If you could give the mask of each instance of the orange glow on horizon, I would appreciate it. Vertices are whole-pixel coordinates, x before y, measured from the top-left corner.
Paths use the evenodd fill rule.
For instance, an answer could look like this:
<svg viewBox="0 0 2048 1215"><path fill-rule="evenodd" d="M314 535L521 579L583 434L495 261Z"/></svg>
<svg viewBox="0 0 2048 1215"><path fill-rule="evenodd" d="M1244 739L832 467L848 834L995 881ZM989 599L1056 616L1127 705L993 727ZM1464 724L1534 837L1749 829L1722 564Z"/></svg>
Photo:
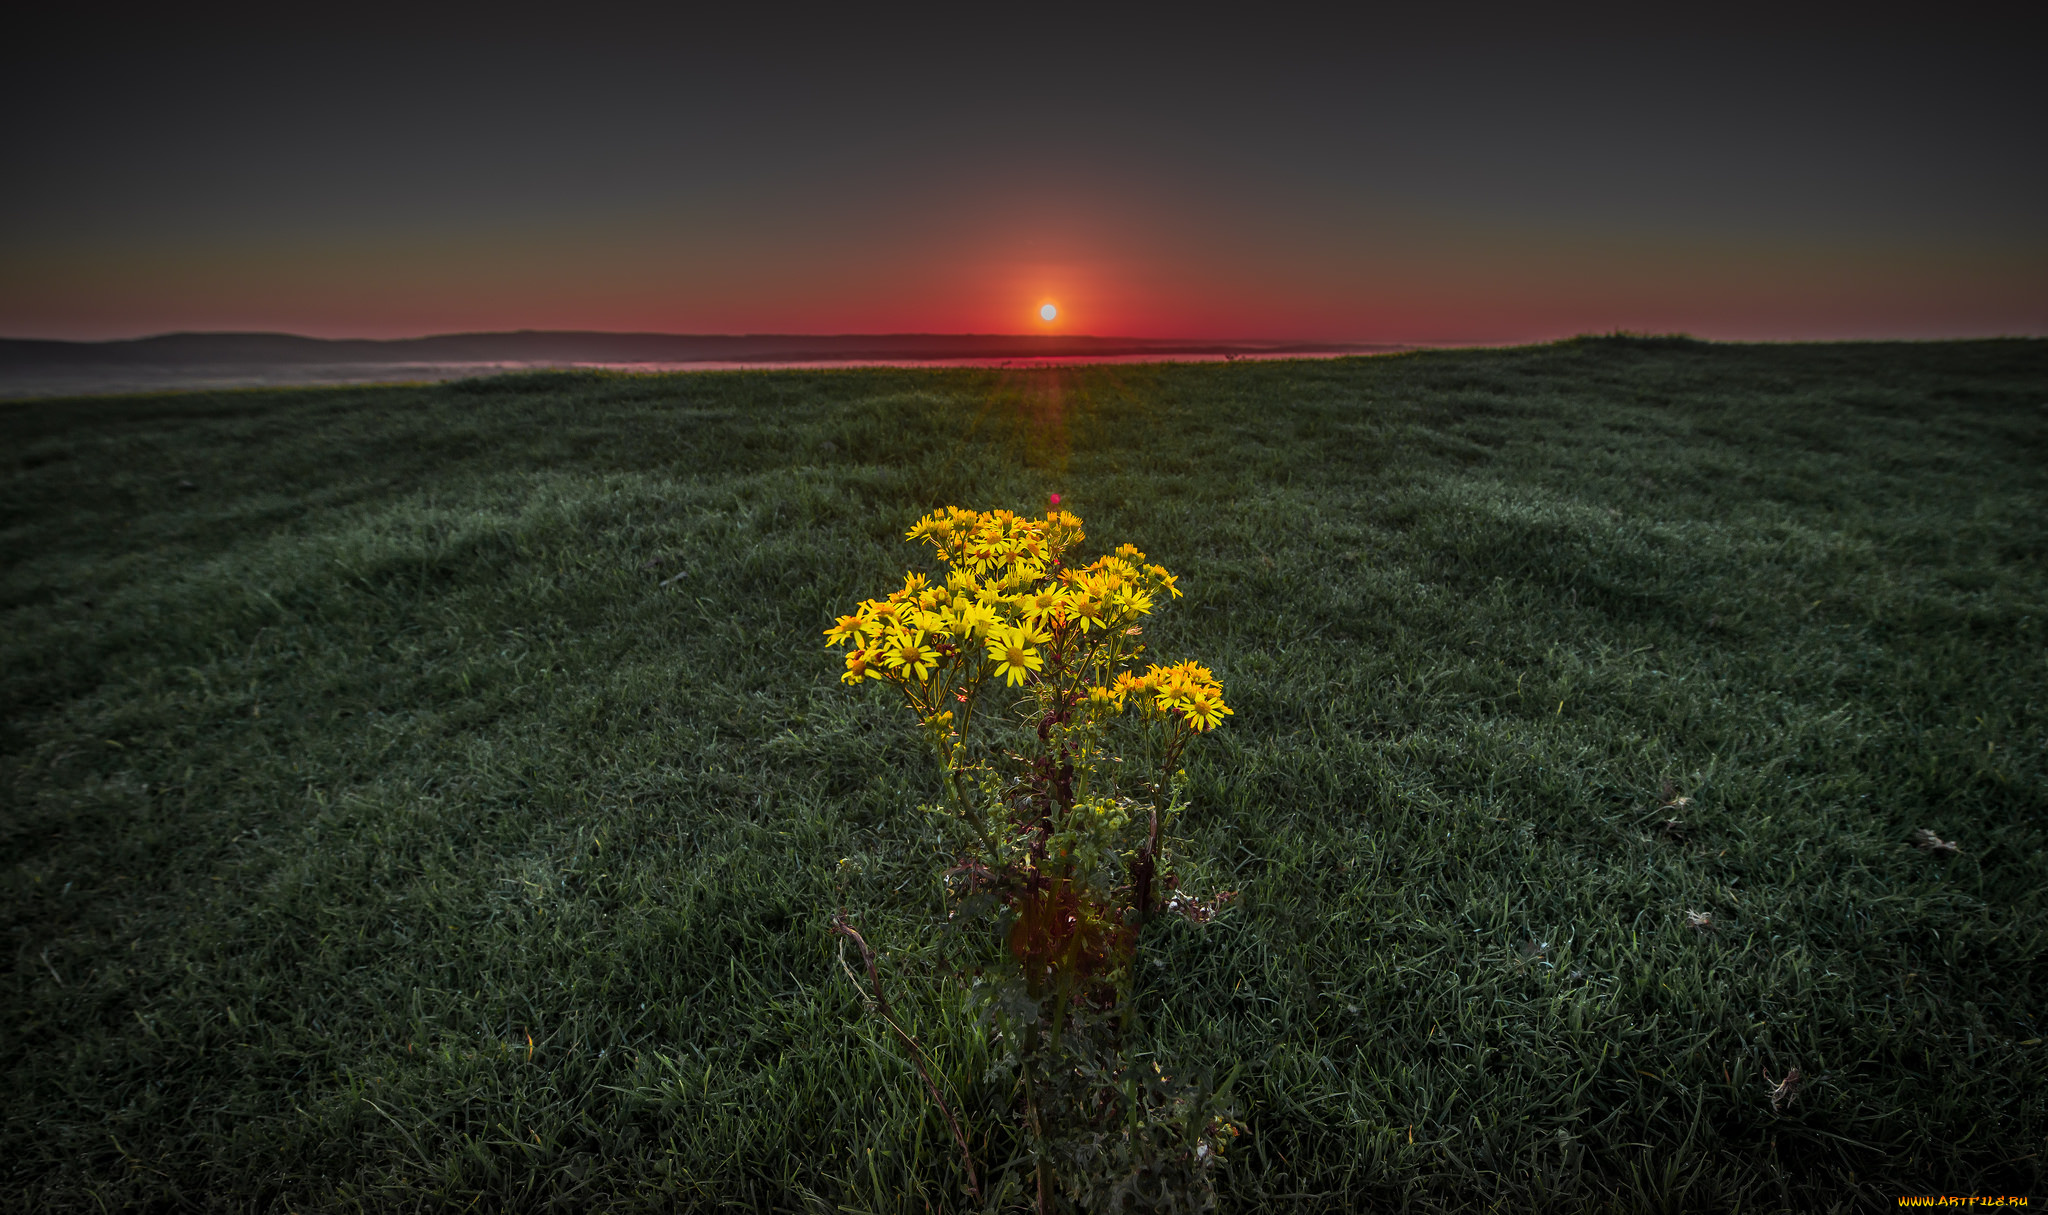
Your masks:
<svg viewBox="0 0 2048 1215"><path fill-rule="evenodd" d="M1166 249L1125 252L1077 246L1042 257L973 255L971 239L904 254L879 296L873 286L882 271L865 250L826 257L806 248L723 262L687 247L583 235L551 251L523 252L501 235L270 244L229 240L177 248L131 243L55 246L11 263L0 279L0 336L102 341L179 331L292 332L327 338L407 338L438 334L541 330L687 334L1019 334L1178 339L1470 343L1540 341L1614 329L1688 333L1715 339L1941 338L2045 331L2043 293L2027 262L1879 258L1877 245L1809 249L1760 241L1649 253L1638 247L1567 248L1460 231L1459 239L1388 255L1331 245L1312 264Z"/></svg>

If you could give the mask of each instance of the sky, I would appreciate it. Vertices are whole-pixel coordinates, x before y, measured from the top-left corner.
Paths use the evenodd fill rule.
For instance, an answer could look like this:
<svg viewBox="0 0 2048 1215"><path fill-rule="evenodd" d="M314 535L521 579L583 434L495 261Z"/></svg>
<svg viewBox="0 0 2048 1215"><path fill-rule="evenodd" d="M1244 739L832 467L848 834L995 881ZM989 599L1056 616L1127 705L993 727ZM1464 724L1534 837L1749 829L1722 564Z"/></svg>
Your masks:
<svg viewBox="0 0 2048 1215"><path fill-rule="evenodd" d="M1531 341L1619 329L1733 339L1927 338L2048 333L2048 82L2022 36L1989 17L1944 7L1942 20L1796 20L1783 9L1701 9L1654 27L1631 15L1438 6L1430 19L1360 8L1338 26L1278 9L1121 22L1084 8L956 6L914 19L840 5L826 18L780 9L760 21L577 6L350 10L258 25L180 7L175 18L86 16L42 41L14 38L0 56L8 173L0 195L0 336L103 339L205 329L376 338L529 328L694 333L1082 333L1109 336L1440 343Z"/></svg>

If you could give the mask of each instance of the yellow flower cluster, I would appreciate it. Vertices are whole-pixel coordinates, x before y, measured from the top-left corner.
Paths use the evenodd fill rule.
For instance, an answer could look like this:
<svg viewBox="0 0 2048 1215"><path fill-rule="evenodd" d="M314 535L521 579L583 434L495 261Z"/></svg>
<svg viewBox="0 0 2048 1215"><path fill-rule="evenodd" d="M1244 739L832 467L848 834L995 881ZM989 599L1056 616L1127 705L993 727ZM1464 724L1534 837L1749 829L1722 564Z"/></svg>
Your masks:
<svg viewBox="0 0 2048 1215"><path fill-rule="evenodd" d="M1196 732L1213 728L1231 712L1211 671L1191 663L1157 667L1140 676L1124 671L1108 686L1090 686L1139 650L1137 620L1151 612L1159 595L1180 596L1174 576L1129 544L1082 567L1068 567L1061 558L1085 537L1079 517L1061 511L1036 519L1001 510L979 512L950 507L917 521L905 538L929 543L949 570L941 583L914 572L884 600L868 600L824 632L829 644L848 645L843 682L886 681L901 687L925 721L935 721L948 692L966 702L990 679L1013 687L1048 681L1098 711L1122 710L1135 693L1144 707L1175 716Z"/></svg>
<svg viewBox="0 0 2048 1215"><path fill-rule="evenodd" d="M1149 698L1151 707L1159 713L1178 713L1194 730L1203 731L1216 727L1224 716L1233 715L1233 711L1223 702L1221 685L1210 670L1191 661L1164 667L1155 664L1142 676L1127 671L1119 674L1110 689L1094 689L1113 698L1120 709L1129 697Z"/></svg>

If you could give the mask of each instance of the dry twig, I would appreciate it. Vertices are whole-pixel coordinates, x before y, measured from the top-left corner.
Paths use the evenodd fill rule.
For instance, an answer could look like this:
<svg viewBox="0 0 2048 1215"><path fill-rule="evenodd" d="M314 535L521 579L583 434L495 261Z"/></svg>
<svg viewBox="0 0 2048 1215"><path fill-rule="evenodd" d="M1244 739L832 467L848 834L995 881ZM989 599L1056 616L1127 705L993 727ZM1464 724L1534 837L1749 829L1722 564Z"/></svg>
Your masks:
<svg viewBox="0 0 2048 1215"><path fill-rule="evenodd" d="M971 1191L977 1203L982 1197L969 1145L958 1123L928 1069L924 1053L913 1037L898 1023L884 996L874 954L859 932L848 923L843 911L835 915L831 928L833 933L849 938L861 952L874 993L870 1005L910 1051L913 1063L945 1118L961 1152ZM842 952L840 964L845 965Z"/></svg>
<svg viewBox="0 0 2048 1215"><path fill-rule="evenodd" d="M1770 1092L1770 1100L1774 1113L1779 1112L1794 1099L1803 1083L1802 1073L1798 1067L1792 1066L1783 1079Z"/></svg>
<svg viewBox="0 0 2048 1215"><path fill-rule="evenodd" d="M1960 854L1959 845L1955 842L1943 840L1933 831L1924 828L1915 831L1910 841L1914 846L1930 854L1955 856Z"/></svg>

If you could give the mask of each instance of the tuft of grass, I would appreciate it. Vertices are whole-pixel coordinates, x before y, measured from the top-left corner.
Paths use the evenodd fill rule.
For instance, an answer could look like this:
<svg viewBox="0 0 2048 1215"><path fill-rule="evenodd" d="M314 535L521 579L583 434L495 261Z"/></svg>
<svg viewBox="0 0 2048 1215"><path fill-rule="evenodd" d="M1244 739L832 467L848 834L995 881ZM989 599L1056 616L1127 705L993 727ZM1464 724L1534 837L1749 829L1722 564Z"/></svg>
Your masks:
<svg viewBox="0 0 2048 1215"><path fill-rule="evenodd" d="M1194 761L1189 846L1243 902L1206 929L1169 925L1140 961L1150 1050L1240 1073L1249 1130L1223 1180L1235 1209L1856 1209L1910 1193L2038 1190L2048 1117L2042 997L2047 988L2048 343L1748 347L1617 335L1520 350L1190 367L513 376L444 386L196 394L1 405L0 892L11 951L0 989L0 1193L9 1209L697 1208L912 1211L960 1204L959 1159L915 1072L863 1016L833 957L830 914L850 908L882 950L893 1003L954 1093L985 1170L1015 1154L976 1015L934 930L933 842L910 808L933 792L917 739L886 703L842 689L818 630L903 567L905 525L942 504L1031 508L1048 493L1180 573L1186 593L1148 630L1159 653L1201 653L1238 712Z"/></svg>

